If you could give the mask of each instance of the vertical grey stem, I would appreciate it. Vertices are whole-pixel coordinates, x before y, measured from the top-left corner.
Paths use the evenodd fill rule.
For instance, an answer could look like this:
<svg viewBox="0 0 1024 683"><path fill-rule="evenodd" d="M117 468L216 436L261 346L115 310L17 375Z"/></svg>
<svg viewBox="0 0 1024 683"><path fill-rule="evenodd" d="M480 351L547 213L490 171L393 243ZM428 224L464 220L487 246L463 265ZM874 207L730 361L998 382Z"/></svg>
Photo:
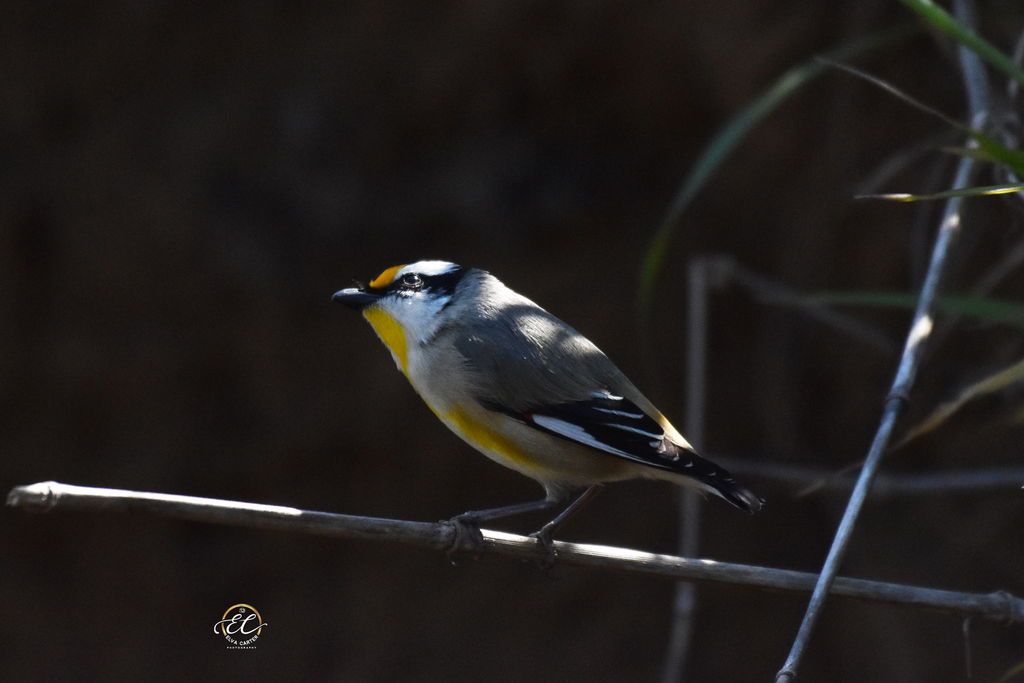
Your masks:
<svg viewBox="0 0 1024 683"><path fill-rule="evenodd" d="M698 258L691 262L688 272L687 376L685 434L694 449L699 450L702 442L705 395L708 283L706 259ZM663 683L674 683L682 679L692 636L692 628L696 607L696 585L688 582L678 582L675 590L672 625L661 679ZM696 557L699 550L700 522L701 508L699 495L688 489L682 489L678 499L680 537L679 554L683 557Z"/></svg>
<svg viewBox="0 0 1024 683"><path fill-rule="evenodd" d="M796 679L796 672L810 636L841 563L857 517L886 448L894 425L905 407L919 365L922 349L932 330L934 303L950 247L961 226L961 198L957 197L948 201L913 321L890 393L886 400L880 425L814 590L805 616L784 666L776 675L776 683L789 683ZM972 115L972 125L979 125L987 110L987 88L983 69L977 56L961 46L960 57ZM953 189L967 187L974 163L970 157L964 156L959 163ZM970 26L973 13L968 0L958 0L956 6L958 18Z"/></svg>

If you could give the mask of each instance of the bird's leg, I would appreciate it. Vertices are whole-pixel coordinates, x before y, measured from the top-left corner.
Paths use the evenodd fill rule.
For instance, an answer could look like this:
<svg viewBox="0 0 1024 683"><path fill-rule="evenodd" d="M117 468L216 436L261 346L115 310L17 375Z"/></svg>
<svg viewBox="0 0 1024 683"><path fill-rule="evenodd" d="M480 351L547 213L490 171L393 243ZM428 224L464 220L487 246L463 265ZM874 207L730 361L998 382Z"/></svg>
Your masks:
<svg viewBox="0 0 1024 683"><path fill-rule="evenodd" d="M596 484L591 486L578 498L557 516L538 531L531 534L530 536L537 539L539 544L544 548L548 556L549 564L553 564L556 556L553 544L552 535L570 518L599 493L604 489L603 485Z"/></svg>
<svg viewBox="0 0 1024 683"><path fill-rule="evenodd" d="M470 511L451 518L448 522L455 527L457 534L452 550L478 551L482 547L483 539L480 530L480 523L487 521L530 512L550 509L558 505L559 500L543 500L517 504L479 511Z"/></svg>

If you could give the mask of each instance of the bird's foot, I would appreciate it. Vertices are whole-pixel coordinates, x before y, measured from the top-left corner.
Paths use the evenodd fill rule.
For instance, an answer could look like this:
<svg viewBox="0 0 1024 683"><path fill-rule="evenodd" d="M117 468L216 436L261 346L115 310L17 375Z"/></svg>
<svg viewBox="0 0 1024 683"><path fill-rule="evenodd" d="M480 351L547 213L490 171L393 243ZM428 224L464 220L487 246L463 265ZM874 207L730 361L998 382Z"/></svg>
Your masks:
<svg viewBox="0 0 1024 683"><path fill-rule="evenodd" d="M545 551L546 557L544 568L549 569L555 564L557 557L557 553L554 547L551 536L556 527L552 523L548 523L538 531L530 534L530 537L536 539L540 547Z"/></svg>

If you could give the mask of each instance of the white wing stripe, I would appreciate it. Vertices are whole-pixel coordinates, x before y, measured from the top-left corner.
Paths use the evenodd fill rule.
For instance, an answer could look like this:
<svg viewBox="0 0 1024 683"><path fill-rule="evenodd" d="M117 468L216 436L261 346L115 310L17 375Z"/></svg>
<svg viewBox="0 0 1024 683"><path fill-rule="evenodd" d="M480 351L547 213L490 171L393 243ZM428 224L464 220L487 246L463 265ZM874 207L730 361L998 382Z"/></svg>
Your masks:
<svg viewBox="0 0 1024 683"><path fill-rule="evenodd" d="M606 426L638 434L660 440L663 436L663 433L654 433L631 427L619 424L609 423Z"/></svg>
<svg viewBox="0 0 1024 683"><path fill-rule="evenodd" d="M595 407L594 410L604 413L633 419L641 419L646 416L642 413L635 413L622 411L611 409Z"/></svg>
<svg viewBox="0 0 1024 683"><path fill-rule="evenodd" d="M601 398L613 400L623 400L624 397L615 395L605 391L593 391L590 395L595 398Z"/></svg>
<svg viewBox="0 0 1024 683"><path fill-rule="evenodd" d="M579 426L559 419L541 415L533 415L532 419L535 424L562 436L592 447L614 454L630 457L628 453L612 447L596 439Z"/></svg>

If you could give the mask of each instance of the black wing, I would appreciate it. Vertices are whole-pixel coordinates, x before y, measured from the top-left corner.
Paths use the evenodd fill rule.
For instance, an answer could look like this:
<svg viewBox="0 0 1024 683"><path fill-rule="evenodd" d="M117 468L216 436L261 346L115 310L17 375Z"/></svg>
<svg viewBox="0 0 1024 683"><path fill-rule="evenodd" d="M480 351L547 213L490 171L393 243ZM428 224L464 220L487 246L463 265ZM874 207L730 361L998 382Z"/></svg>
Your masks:
<svg viewBox="0 0 1024 683"><path fill-rule="evenodd" d="M605 392L595 392L586 400L537 407L526 412L516 413L494 404L483 403L486 408L509 415L544 432L649 466L692 478L712 488L728 501L744 510L753 511L760 508L762 503L754 494L737 483L726 470L698 455L693 451L666 438L665 430L655 418L647 414L628 399Z"/></svg>

